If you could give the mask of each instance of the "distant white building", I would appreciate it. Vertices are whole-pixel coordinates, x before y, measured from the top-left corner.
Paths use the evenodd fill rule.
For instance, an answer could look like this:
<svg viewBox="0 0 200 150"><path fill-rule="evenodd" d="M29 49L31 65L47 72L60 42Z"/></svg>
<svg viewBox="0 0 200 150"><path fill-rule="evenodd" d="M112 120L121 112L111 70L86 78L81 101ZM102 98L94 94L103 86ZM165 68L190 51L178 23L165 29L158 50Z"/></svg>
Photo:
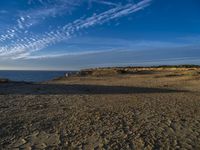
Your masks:
<svg viewBox="0 0 200 150"><path fill-rule="evenodd" d="M66 72L65 77L69 77L69 73L67 73Z"/></svg>

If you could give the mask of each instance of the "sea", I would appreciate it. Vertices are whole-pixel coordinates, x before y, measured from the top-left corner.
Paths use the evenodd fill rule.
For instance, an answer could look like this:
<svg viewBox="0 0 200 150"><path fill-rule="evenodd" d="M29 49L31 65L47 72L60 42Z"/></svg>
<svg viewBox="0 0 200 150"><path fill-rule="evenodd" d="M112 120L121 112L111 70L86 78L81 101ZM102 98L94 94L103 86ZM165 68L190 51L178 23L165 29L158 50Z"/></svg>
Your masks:
<svg viewBox="0 0 200 150"><path fill-rule="evenodd" d="M6 79L5 78L13 81L17 81L34 82L42 82L51 80L56 78L65 76L66 73L72 73L76 71L5 71L1 70L0 73L0 79L2 78Z"/></svg>

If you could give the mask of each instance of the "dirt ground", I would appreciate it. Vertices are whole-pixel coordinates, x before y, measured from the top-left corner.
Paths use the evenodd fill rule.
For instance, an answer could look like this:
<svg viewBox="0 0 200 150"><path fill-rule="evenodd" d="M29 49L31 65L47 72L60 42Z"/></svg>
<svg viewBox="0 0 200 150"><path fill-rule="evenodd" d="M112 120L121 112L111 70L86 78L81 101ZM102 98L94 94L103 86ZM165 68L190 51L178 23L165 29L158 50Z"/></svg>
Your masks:
<svg viewBox="0 0 200 150"><path fill-rule="evenodd" d="M154 149L186 149L190 150L195 149L200 149L200 75L198 71L183 71L170 70L166 71L146 71L133 74L98 77L93 76L89 77L71 77L46 83L0 83L0 149L44 149L48 150L55 149L83 149L87 150L94 149L117 149L149 150Z"/></svg>

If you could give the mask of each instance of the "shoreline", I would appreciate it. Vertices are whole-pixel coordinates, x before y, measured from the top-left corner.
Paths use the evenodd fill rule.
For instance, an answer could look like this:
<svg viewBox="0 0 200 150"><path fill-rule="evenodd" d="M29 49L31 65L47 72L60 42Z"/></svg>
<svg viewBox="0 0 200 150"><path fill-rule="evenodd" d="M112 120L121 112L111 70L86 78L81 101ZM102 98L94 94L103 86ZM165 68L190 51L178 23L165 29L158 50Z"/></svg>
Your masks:
<svg viewBox="0 0 200 150"><path fill-rule="evenodd" d="M200 137L200 109L199 111L200 103L200 71L195 69L180 69L176 70L172 69L166 70L129 70L127 74L113 68L108 71L108 69L95 69L84 75L65 77L47 82L37 83L29 83L17 82L0 84L0 130L1 134L0 141L0 149L99 149L163 149L167 148L172 149L178 149L182 148L189 149L200 149Z"/></svg>
<svg viewBox="0 0 200 150"><path fill-rule="evenodd" d="M84 69L77 71L70 71L58 70L60 71L54 70L0 70L1 71L8 71L13 72L17 71L24 72L33 72L37 71L42 72L66 72L65 75L61 76L58 76L48 80L39 82L47 82L61 79L69 77L78 77L94 75L94 77L96 73L96 76L105 76L109 75L110 76L115 75L119 75L124 74L122 75L128 74L132 74L136 73L140 71L175 71L200 70L200 65L189 65L185 64L187 65L171 65L145 66L135 66L117 67L106 67L92 68ZM5 78L0 78L0 83L3 82L26 82L35 83L31 81L22 81L24 80L18 81L8 79L10 78L3 77Z"/></svg>

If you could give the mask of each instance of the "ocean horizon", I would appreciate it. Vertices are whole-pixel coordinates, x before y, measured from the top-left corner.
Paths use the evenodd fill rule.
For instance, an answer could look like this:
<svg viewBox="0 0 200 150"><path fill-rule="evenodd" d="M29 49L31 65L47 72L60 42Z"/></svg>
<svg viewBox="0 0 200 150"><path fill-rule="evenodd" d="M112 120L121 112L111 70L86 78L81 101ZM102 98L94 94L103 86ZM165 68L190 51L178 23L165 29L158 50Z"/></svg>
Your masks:
<svg viewBox="0 0 200 150"><path fill-rule="evenodd" d="M40 70L0 70L0 78L3 78L8 79L13 81L17 81L34 82L42 82L54 79L60 77L65 76L66 73L73 72L77 72L75 71L50 71L42 70L44 71Z"/></svg>

